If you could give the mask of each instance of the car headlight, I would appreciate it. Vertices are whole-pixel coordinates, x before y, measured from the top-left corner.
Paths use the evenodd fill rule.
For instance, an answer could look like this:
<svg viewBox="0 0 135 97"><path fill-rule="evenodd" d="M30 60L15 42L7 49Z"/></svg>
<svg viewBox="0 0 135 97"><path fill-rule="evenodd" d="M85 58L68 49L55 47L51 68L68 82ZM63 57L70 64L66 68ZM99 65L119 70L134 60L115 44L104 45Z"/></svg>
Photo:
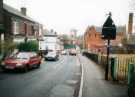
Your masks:
<svg viewBox="0 0 135 97"><path fill-rule="evenodd" d="M17 64L15 65L17 66L21 66L23 65L19 63Z"/></svg>

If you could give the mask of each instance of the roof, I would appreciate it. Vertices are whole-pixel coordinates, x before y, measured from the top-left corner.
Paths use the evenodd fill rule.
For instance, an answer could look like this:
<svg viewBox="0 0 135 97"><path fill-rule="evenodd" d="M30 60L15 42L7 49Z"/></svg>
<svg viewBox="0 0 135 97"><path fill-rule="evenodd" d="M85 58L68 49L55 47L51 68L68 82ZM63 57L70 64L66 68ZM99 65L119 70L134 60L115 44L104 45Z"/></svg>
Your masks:
<svg viewBox="0 0 135 97"><path fill-rule="evenodd" d="M57 36L57 34L52 32L47 31L49 32L44 32L44 36Z"/></svg>
<svg viewBox="0 0 135 97"><path fill-rule="evenodd" d="M6 4L3 4L3 6L4 10L5 10L10 13L16 15L20 17L28 20L33 22L35 21L31 18L22 14L20 11Z"/></svg>

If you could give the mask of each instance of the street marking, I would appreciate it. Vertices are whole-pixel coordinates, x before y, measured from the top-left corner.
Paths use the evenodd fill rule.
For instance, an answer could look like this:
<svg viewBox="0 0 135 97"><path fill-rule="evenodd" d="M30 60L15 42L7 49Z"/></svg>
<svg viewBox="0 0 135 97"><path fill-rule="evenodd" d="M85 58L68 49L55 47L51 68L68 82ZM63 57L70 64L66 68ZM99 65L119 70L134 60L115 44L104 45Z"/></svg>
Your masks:
<svg viewBox="0 0 135 97"><path fill-rule="evenodd" d="M82 74L81 77L81 81L80 86L79 93L78 97L82 97L82 93L83 85L84 81L83 83L84 79L84 67L79 57L78 55L78 57L79 61L82 68L81 69Z"/></svg>

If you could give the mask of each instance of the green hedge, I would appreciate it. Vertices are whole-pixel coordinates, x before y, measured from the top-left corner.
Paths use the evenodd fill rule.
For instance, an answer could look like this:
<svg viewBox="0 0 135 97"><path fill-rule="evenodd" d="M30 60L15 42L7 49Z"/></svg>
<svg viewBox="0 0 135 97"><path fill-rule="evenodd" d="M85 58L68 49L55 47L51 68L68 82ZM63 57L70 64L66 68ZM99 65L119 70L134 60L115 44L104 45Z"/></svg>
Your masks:
<svg viewBox="0 0 135 97"><path fill-rule="evenodd" d="M98 55L93 53L83 52L83 56L84 55L95 62L98 63Z"/></svg>
<svg viewBox="0 0 135 97"><path fill-rule="evenodd" d="M32 51L37 52L38 50L38 42L36 41L27 41L29 42L24 42L19 44L17 47L19 51Z"/></svg>
<svg viewBox="0 0 135 97"><path fill-rule="evenodd" d="M1 50L2 49L3 49L0 53L1 55L0 56L3 56L3 58L11 54L14 50L15 48L16 50L17 45L15 43L6 41L2 43L0 43Z"/></svg>
<svg viewBox="0 0 135 97"><path fill-rule="evenodd" d="M64 49L69 49L76 48L76 45L72 44L64 44Z"/></svg>

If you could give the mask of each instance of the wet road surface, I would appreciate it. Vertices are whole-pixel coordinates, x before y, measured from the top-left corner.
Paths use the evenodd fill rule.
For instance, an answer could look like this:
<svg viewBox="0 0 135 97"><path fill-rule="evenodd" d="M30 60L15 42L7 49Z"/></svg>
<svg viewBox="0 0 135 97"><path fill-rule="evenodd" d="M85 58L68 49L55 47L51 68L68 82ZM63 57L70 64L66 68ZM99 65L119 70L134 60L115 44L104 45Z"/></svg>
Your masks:
<svg viewBox="0 0 135 97"><path fill-rule="evenodd" d="M27 72L28 73L12 72L1 72L0 75L0 97L73 97L76 86L81 74L80 73L80 67L78 59L76 56L71 56L65 55L67 56L60 56L60 59L57 61L44 61L39 69L35 69Z"/></svg>

